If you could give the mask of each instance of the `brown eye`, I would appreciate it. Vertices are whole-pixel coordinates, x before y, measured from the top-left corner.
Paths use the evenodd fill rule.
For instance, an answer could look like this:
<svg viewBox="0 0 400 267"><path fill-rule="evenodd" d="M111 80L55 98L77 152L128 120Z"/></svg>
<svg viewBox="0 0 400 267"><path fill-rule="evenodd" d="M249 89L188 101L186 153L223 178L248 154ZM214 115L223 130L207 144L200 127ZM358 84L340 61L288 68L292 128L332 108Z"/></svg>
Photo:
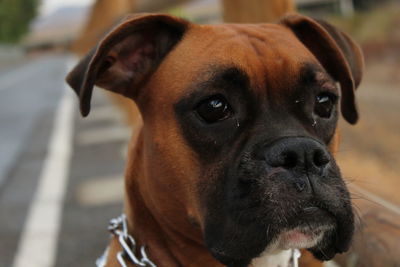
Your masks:
<svg viewBox="0 0 400 267"><path fill-rule="evenodd" d="M213 123L226 119L232 114L231 109L229 105L225 99L221 96L214 96L201 102L198 106L196 110L197 114L206 122L209 123Z"/></svg>
<svg viewBox="0 0 400 267"><path fill-rule="evenodd" d="M332 113L332 111L337 100L337 96L329 93L323 93L316 96L314 111L317 115L323 118L330 118Z"/></svg>

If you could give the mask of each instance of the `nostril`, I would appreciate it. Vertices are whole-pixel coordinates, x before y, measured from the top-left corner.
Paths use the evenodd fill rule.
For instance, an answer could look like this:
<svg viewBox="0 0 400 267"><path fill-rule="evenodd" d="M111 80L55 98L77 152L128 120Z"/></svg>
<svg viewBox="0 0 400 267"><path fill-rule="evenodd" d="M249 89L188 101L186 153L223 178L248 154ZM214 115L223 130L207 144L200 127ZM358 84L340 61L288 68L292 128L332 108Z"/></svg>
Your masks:
<svg viewBox="0 0 400 267"><path fill-rule="evenodd" d="M298 156L296 152L292 151L288 151L283 154L283 167L288 168L288 169L296 167L298 163Z"/></svg>
<svg viewBox="0 0 400 267"><path fill-rule="evenodd" d="M323 151L319 149L315 151L313 157L313 161L314 165L318 167L322 167L326 165L330 162L330 160L327 154Z"/></svg>
<svg viewBox="0 0 400 267"><path fill-rule="evenodd" d="M276 168L280 167L290 171L319 171L324 170L331 160L331 156L324 146L318 142L310 138L297 137L295 138L290 137L281 139L266 147L263 147L262 154L263 158L269 167Z"/></svg>

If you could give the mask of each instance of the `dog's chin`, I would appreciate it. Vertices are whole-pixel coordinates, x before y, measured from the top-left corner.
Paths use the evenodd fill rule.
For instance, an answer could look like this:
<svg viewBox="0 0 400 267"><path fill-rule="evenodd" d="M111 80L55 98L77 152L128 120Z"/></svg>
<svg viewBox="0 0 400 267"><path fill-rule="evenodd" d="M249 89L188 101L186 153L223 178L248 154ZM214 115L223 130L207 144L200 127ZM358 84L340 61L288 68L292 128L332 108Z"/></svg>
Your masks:
<svg viewBox="0 0 400 267"><path fill-rule="evenodd" d="M325 256L329 256L323 252L323 249L319 246L334 229L334 225L329 224L323 225L313 228L306 226L297 227L292 229L283 229L280 234L269 243L260 255L265 256L278 254L276 252L294 249L312 249L321 253ZM251 257L239 259L234 256L238 255L229 255L221 250L212 250L215 258L229 267L244 267L249 265L256 257Z"/></svg>
<svg viewBox="0 0 400 267"><path fill-rule="evenodd" d="M284 230L276 239L267 249L276 250L301 249L307 249L312 248L318 245L322 241L325 234L333 229L333 226L329 225L326 225L311 229L311 228L307 227L299 227L292 229L288 230Z"/></svg>
<svg viewBox="0 0 400 267"><path fill-rule="evenodd" d="M331 243L330 238L331 234L334 230L334 225L328 224L313 228L306 226L297 227L292 229L285 229L265 247L264 251L260 255L266 256L267 255L274 255L279 251L283 251L293 249L308 249L313 252L316 257L322 260L328 260L334 256L329 252L323 252L328 248L319 246L322 244ZM212 249L213 256L224 264L230 267L244 267L249 265L256 257L252 256L241 258L236 258L237 255L230 255L222 250L218 250ZM242 246L246 248L246 245Z"/></svg>
<svg viewBox="0 0 400 267"><path fill-rule="evenodd" d="M242 230L231 235L232 242L216 242L215 246L209 247L214 257L222 263L230 267L244 267L249 265L252 260L262 255L276 254L277 252L292 249L309 249L318 259L327 260L333 257L337 251L335 247L335 234L337 226L334 217L322 210L317 208L309 208L306 212L295 218L288 219L287 223L281 226L268 224L256 229L251 229L251 226L243 228ZM236 240L232 238L234 236L242 236ZM246 232L245 236L241 235ZM262 221L257 222L262 224Z"/></svg>
<svg viewBox="0 0 400 267"><path fill-rule="evenodd" d="M272 250L302 249L318 248L322 243L326 245L332 243L331 233L335 231L336 223L334 217L325 211L315 207L310 207L303 210L303 212L296 221L289 226L282 229L274 240L268 247Z"/></svg>

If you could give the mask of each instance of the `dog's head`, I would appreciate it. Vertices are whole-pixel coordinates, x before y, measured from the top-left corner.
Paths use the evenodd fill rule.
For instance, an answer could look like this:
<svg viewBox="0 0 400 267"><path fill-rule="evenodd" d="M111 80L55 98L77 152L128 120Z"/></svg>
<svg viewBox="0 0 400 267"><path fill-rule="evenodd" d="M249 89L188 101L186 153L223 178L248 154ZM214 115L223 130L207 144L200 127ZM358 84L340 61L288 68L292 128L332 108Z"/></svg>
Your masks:
<svg viewBox="0 0 400 267"><path fill-rule="evenodd" d="M165 223L182 226L187 221L194 221L199 224L206 246L218 260L230 266L245 266L262 252L276 249L307 248L319 259L326 260L348 249L354 229L353 214L348 192L332 154L337 142L336 130L339 111L348 122L354 124L358 118L354 93L361 79L363 61L360 49L349 37L329 24L298 15L287 16L278 24L200 26L166 15L143 15L130 18L112 31L68 76L67 81L80 97L82 114L86 116L90 109L90 100L94 84L135 100L144 119L142 155L149 159L142 162L146 169L146 192L155 192L146 203L163 216ZM168 218L168 213L176 214L176 210L184 214L179 218ZM166 198L165 190L171 191Z"/></svg>

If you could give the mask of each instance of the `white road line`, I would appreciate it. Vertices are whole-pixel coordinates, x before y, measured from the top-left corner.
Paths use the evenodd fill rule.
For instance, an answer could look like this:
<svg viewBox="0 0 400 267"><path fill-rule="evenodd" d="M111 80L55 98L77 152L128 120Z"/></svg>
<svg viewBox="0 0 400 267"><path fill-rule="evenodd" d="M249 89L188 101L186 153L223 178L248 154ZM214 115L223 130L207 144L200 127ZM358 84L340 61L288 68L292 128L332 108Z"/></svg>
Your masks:
<svg viewBox="0 0 400 267"><path fill-rule="evenodd" d="M48 154L45 159L42 171L39 178L39 183L28 212L27 218L15 257L13 267L51 267L54 265L57 247L57 243L64 196L69 174L69 167L72 147L74 103L72 93L70 89L65 88L65 92L62 97L54 118L54 126L51 138L49 142ZM72 59L68 65L72 64Z"/></svg>

